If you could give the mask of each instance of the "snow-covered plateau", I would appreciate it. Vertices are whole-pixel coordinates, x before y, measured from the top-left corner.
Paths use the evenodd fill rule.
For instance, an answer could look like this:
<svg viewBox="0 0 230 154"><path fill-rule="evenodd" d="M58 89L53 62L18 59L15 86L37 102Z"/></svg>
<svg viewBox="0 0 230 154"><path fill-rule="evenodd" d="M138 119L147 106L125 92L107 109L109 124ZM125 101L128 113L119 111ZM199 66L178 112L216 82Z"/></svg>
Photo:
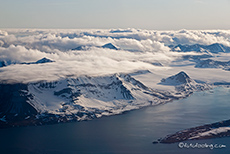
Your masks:
<svg viewBox="0 0 230 154"><path fill-rule="evenodd" d="M96 29L88 30L63 30L9 29L0 30L0 127L4 127L48 124L62 122L88 120L121 113L146 106L162 104L175 100L187 97L195 91L209 90L214 86L230 84L229 72L230 64L230 31L217 30L203 31L179 30L181 31L155 31L135 29L129 29L123 30L119 29L101 30Z"/></svg>

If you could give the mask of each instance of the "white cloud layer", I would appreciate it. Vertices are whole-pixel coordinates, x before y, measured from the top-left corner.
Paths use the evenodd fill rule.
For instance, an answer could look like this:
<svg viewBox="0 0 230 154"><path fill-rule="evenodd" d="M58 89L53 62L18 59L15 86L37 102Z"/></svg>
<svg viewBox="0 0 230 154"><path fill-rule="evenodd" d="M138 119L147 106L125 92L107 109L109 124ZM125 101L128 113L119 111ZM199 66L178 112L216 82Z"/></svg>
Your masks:
<svg viewBox="0 0 230 154"><path fill-rule="evenodd" d="M11 29L7 30L0 30L0 61L25 62L29 62L36 61L44 57L50 58L56 62L52 63L27 65L23 64L11 65L0 69L0 80L17 80L21 82L25 82L43 80L53 80L70 75L78 76L83 75L97 75L110 74L120 72L130 72L141 69L163 69L163 67L158 67L151 64L154 63L159 62L166 65L176 58L189 53L183 53L171 52L168 45L189 44L200 44L207 45L215 43L220 43L227 46L230 46L230 31L216 30L209 30L197 31L191 30L169 31L154 31L133 29L93 30L39 30L31 29L27 30L23 29ZM120 50L116 50L97 48L110 42L120 48ZM79 46L88 46L91 48L85 51L71 50Z"/></svg>

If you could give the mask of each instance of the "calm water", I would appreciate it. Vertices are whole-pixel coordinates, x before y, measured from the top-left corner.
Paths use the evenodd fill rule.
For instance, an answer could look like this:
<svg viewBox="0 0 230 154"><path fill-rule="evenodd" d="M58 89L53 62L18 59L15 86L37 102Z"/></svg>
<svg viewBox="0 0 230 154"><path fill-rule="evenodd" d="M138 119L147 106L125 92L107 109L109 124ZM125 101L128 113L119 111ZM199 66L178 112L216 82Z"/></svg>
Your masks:
<svg viewBox="0 0 230 154"><path fill-rule="evenodd" d="M12 128L0 130L0 153L41 153L66 154L70 153L77 154L93 153L100 154L169 154L174 153L179 154L200 153L211 154L230 153L230 138L226 138L187 142L190 143L224 144L228 148L211 150L209 149L180 149L177 143L173 144L152 144L153 141L168 134L173 133L179 130L209 123L230 119L230 89L224 88L216 88L212 94L210 91L196 93L188 98L163 105L153 107L149 107L134 111L121 115L106 117L90 121L62 124L33 127Z"/></svg>

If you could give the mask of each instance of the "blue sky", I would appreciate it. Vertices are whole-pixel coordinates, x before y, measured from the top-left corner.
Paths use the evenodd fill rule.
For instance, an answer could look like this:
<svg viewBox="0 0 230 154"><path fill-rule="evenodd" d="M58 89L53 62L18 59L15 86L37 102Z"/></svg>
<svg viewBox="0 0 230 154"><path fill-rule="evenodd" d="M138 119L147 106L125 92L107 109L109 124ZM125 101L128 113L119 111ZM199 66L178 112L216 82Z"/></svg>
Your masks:
<svg viewBox="0 0 230 154"><path fill-rule="evenodd" d="M159 30L195 29L230 29L230 22L229 18L230 14L230 0L38 0L0 0L0 28L135 28Z"/></svg>

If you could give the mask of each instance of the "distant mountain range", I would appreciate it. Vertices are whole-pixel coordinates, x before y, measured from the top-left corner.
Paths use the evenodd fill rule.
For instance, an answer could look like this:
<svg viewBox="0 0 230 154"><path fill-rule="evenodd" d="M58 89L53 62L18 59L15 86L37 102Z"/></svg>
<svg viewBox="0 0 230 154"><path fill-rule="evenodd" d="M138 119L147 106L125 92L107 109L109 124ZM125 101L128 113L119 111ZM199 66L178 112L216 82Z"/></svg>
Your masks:
<svg viewBox="0 0 230 154"><path fill-rule="evenodd" d="M170 47L172 51L183 52L189 52L193 51L203 53L217 53L221 52L230 53L230 47L223 45L224 44L214 43L216 44L206 45L202 45L198 44L192 45L181 45L181 44L174 46L168 46Z"/></svg>
<svg viewBox="0 0 230 154"><path fill-rule="evenodd" d="M78 46L78 47L71 50L88 50L92 48L92 47L101 48L105 48L115 50L119 50L119 48L115 46L115 45L111 43L108 43L102 46L98 46L86 45Z"/></svg>
<svg viewBox="0 0 230 154"><path fill-rule="evenodd" d="M206 45L195 44L193 45L180 45L182 44L176 45L172 45L168 46L170 47L172 51L181 52L190 52L192 51L201 53L205 53L209 54L222 52L225 53L230 53L230 47L224 45L219 43L214 43L216 44ZM108 43L102 46L84 45L82 45L72 49L73 50L89 50L93 47L100 48L105 48L115 50L119 50L120 48L111 43ZM137 52L137 50L128 50L130 51Z"/></svg>
<svg viewBox="0 0 230 154"><path fill-rule="evenodd" d="M222 62L224 61L216 61L211 59L208 59L204 60L198 60L195 66L197 68L222 68L223 70L230 71L230 61Z"/></svg>
<svg viewBox="0 0 230 154"><path fill-rule="evenodd" d="M182 52L194 52L203 53L200 55L186 55L182 56L183 59L188 60L195 62L195 68L220 68L227 71L230 71L230 61L221 61L210 59L208 58L215 58L215 55L212 54L223 53L230 53L230 47L217 43L214 44L208 45L201 45L197 44L193 45L182 45L180 44L175 46L171 46L169 47L173 50L171 51Z"/></svg>
<svg viewBox="0 0 230 154"><path fill-rule="evenodd" d="M38 64L47 63L56 62L54 61L49 59L44 57L44 58L41 59L35 62L28 62L30 63L22 62L15 62L8 60L6 60L0 61L0 67L4 67L14 64L28 64L26 65L33 64Z"/></svg>

